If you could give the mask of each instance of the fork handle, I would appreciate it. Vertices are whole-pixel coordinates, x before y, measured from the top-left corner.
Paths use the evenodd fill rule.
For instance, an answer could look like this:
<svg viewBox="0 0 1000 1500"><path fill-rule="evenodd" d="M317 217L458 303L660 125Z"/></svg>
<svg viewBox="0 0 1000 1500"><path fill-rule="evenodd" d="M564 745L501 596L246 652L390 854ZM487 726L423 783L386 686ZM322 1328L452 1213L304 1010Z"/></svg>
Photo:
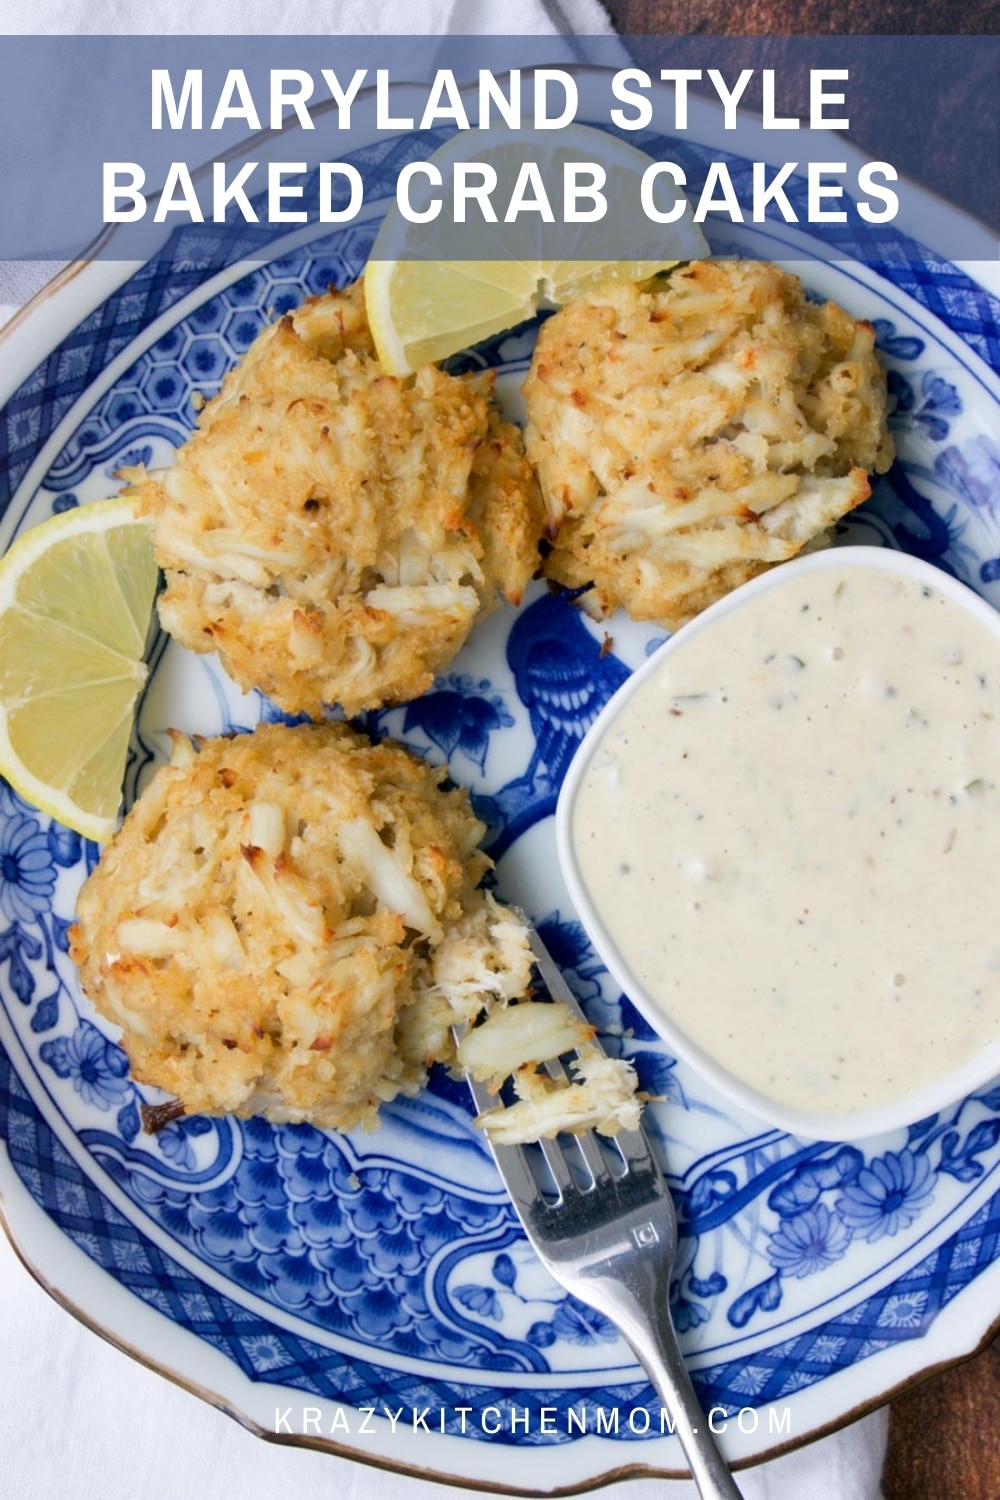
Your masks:
<svg viewBox="0 0 1000 1500"><path fill-rule="evenodd" d="M742 1494L716 1444L688 1373L672 1322L664 1280L647 1259L628 1269L617 1267L618 1276L612 1281L601 1278L601 1291L607 1309L641 1363L674 1422L673 1433L678 1437L702 1500L742 1500ZM589 1279L592 1289L596 1281Z"/></svg>

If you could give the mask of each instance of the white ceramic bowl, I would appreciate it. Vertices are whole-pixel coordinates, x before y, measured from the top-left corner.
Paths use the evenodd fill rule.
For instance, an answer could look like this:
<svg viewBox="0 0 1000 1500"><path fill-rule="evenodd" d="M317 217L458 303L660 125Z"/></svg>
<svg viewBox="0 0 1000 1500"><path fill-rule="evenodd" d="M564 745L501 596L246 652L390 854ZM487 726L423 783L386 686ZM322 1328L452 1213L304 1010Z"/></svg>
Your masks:
<svg viewBox="0 0 1000 1500"><path fill-rule="evenodd" d="M616 981L677 1055L692 1065L736 1105L799 1136L826 1140L851 1140L895 1130L936 1112L1000 1075L1000 1036L985 1038L981 1050L962 1065L883 1105L852 1112L810 1112L778 1102L734 1075L668 1016L636 977L613 938L581 872L573 845L572 826L577 797L586 771L612 725L643 682L672 654L721 617L742 609L750 600L808 574L833 567L877 568L928 583L984 625L996 638L1000 655L1000 613L955 578L908 554L876 547L842 546L804 556L777 567L730 593L694 619L658 648L615 694L587 733L570 767L559 798L556 820L559 859L572 901L596 949ZM705 952L705 980L711 981L711 951Z"/></svg>

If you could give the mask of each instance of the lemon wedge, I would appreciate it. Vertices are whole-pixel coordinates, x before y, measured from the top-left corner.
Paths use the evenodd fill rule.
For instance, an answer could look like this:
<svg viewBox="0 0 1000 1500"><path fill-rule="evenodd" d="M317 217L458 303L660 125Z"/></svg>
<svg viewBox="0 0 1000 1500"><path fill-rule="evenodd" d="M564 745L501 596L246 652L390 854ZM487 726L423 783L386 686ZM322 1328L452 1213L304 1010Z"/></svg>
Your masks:
<svg viewBox="0 0 1000 1500"><path fill-rule="evenodd" d="M137 518L132 499L118 498L68 510L28 530L0 560L0 772L19 794L62 823L93 840L104 841L112 835L120 802L135 704L148 673L143 658L157 586L151 522Z"/></svg>
<svg viewBox="0 0 1000 1500"><path fill-rule="evenodd" d="M456 134L426 160L441 175L441 185L426 190L442 203L437 218L427 223L408 223L396 200L376 236L365 274L366 311L380 362L389 373L403 376L427 362L436 362L532 317L544 301L558 307L606 280L644 280L683 261L707 257L711 252L679 190L661 181L657 188L658 207L672 192L680 215L672 224L653 223L642 211L640 183L653 158L615 136L583 125L552 133L475 131ZM603 190L607 206L600 222L560 223L560 188L567 163L598 163L607 175ZM527 159L537 164L539 180L553 188L555 224L545 224L538 210L521 210L507 223L511 192ZM498 222L486 222L484 205L468 202L465 224L456 224L452 208L458 164L477 168L472 180L484 181L483 173L495 173L497 185L489 204ZM629 251L625 258L584 258L593 245Z"/></svg>

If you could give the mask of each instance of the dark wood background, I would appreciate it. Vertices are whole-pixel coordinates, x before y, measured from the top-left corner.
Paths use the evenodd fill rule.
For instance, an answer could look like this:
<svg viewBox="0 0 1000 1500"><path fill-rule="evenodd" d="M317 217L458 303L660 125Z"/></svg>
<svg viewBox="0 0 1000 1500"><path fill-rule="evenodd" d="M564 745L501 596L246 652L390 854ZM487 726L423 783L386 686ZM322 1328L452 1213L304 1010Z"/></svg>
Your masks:
<svg viewBox="0 0 1000 1500"><path fill-rule="evenodd" d="M972 1359L914 1383L891 1402L889 1446L883 1482L885 1500L1000 1500L1000 1339ZM752 37L763 36L874 34L994 34L1000 17L997 0L923 0L750 0L603 0L618 31L627 36L708 34ZM890 157L904 172L986 221L992 219L997 207L970 184L960 194L953 190L957 177L947 129L949 113L976 97L978 84L992 80L992 60L983 56L980 76L970 75L963 102L948 98L928 102L928 114L915 138L902 130ZM852 140L865 147L863 120L856 123L852 98ZM891 89L893 80L882 77L874 86ZM1000 1321L1000 1307L984 1310Z"/></svg>
<svg viewBox="0 0 1000 1500"><path fill-rule="evenodd" d="M686 5L673 0L607 0L607 8L622 34L632 36L637 65L644 66L643 36L704 34L726 36L724 57L718 63L731 79L744 67L773 67L781 82L780 111L808 118L808 72L791 38L804 34L828 37L845 34L988 33L988 21L1000 22L998 0L972 0L959 11L954 2L905 5L888 0L876 11L874 0L835 0L826 6L810 0L793 5L784 0L692 0ZM903 70L886 69L882 58L851 57L850 141L990 225L1000 225L1000 199L995 172L980 172L968 157L968 133L954 130L955 116L975 110L977 99L996 97L997 81L994 49L973 49L961 81L922 100L918 128L913 119L912 81ZM744 97L746 106L759 108L753 79ZM943 17L950 11L958 16L956 26L946 28ZM661 64L654 56L647 67L653 77ZM760 35L768 37L766 56L760 57ZM715 97L709 84L704 91Z"/></svg>
<svg viewBox="0 0 1000 1500"><path fill-rule="evenodd" d="M995 34L998 18L995 0L854 0L602 0L618 31L626 35L658 34L805 35L886 34Z"/></svg>

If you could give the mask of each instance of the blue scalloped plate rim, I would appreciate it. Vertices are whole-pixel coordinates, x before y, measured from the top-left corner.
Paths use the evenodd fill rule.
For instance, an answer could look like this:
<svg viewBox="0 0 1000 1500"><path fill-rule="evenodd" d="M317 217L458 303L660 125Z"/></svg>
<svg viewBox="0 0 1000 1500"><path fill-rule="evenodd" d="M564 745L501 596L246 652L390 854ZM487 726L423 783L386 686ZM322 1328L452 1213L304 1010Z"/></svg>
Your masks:
<svg viewBox="0 0 1000 1500"><path fill-rule="evenodd" d="M527 1410L529 1427L489 1435L509 1448L511 1482L536 1487L539 1449L559 1449L552 1485L682 1467L658 1428L654 1395L614 1330L549 1283L536 1267L471 1120L463 1089L439 1075L423 1098L392 1105L375 1135L337 1137L306 1128L191 1119L145 1137L123 1057L79 994L65 948L76 890L97 853L0 786L0 1129L8 1152L0 1177L15 1242L33 1201L52 1230L51 1255L25 1255L46 1281L60 1241L74 1245L130 1297L223 1356L234 1377L199 1381L164 1356L154 1332L136 1352L248 1419L246 1391L289 1394L355 1409L384 1401L439 1411L445 1450L406 1449L406 1462L436 1475L481 1482L482 1432L463 1431L462 1406ZM500 889L529 907L609 1048L632 1055L645 1085L666 1101L648 1111L677 1195L683 1235L672 1304L705 1405L760 1415L756 1428L727 1438L732 1456L750 1459L838 1422L938 1361L969 1351L992 1329L1000 1221L1000 1086L986 1089L895 1136L852 1144L801 1142L736 1114L660 1043L601 968L560 884L550 826L556 793L575 746L605 700L660 636L618 619L598 631L566 603L535 587L519 611L490 620L425 699L365 721L450 765L454 779L469 786L488 825ZM109 492L122 462L161 462L189 428L191 391L210 393L269 316L361 270L377 224L371 219L262 266L215 271L196 230L174 232L183 264L141 266L56 341L0 412L0 532L6 544L27 523ZM945 568L1000 604L999 303L958 268L930 255L871 266L810 264L798 245L735 230L713 238L713 251L804 258L806 284L874 320L889 369L900 463L838 539L904 547ZM161 756L167 724L216 733L278 715L259 695L239 695L215 666L159 641L133 744L129 797ZM496 365L512 406L534 335L527 326L453 362ZM579 1423L609 1409L654 1415L648 1434L632 1419L617 1432L580 1438ZM394 144L365 158L369 187L394 179ZM789 1407L794 1421L776 1433L762 1415ZM114 1318L75 1309L119 1338ZM77 296L72 278L54 294L64 307ZM552 1432L540 1429L542 1408L559 1413Z"/></svg>

